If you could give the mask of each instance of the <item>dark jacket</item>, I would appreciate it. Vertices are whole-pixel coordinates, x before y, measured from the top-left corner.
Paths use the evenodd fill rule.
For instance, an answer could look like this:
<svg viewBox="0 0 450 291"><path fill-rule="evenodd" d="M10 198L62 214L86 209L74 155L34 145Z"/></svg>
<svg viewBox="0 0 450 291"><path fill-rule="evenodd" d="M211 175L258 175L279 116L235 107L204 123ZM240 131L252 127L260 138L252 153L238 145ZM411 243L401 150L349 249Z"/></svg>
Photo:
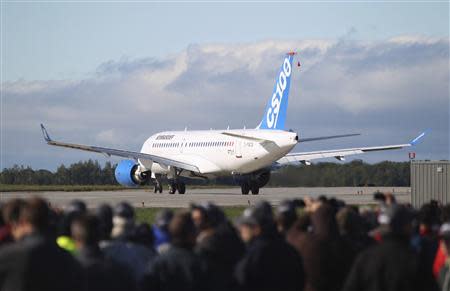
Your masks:
<svg viewBox="0 0 450 291"><path fill-rule="evenodd" d="M430 291L438 289L432 277L421 269L418 255L412 251L407 239L391 236L386 236L381 244L369 248L361 253L357 258L345 283L343 290L348 291L381 291L379 290L388 291L423 291L425 290Z"/></svg>
<svg viewBox="0 0 450 291"><path fill-rule="evenodd" d="M206 281L204 265L201 260L191 249L174 246L172 246L169 250L158 257L151 263L148 271L141 282L141 290L160 291L200 291L205 290Z"/></svg>
<svg viewBox="0 0 450 291"><path fill-rule="evenodd" d="M245 246L239 237L235 229L227 222L218 226L211 235L207 236L201 241L197 243L196 252L202 259L205 263L209 289L216 291L222 291L234 290L236 287L236 283L233 274L236 265L243 256L245 251Z"/></svg>
<svg viewBox="0 0 450 291"><path fill-rule="evenodd" d="M300 255L277 234L259 236L251 242L250 242L247 253L238 264L235 272L235 276L241 290L252 291L270 290L297 291L303 290L305 281L302 261Z"/></svg>
<svg viewBox="0 0 450 291"><path fill-rule="evenodd" d="M105 257L98 247L85 247L77 251L76 257L81 264L84 272L85 290L88 291L100 291L105 290L112 291L135 290L137 286L132 275L127 268Z"/></svg>
<svg viewBox="0 0 450 291"><path fill-rule="evenodd" d="M297 250L302 255L306 277L305 291L331 291L340 290L351 267L354 256L354 252L351 247L339 234L333 209L327 205L323 205L317 211L313 213L311 217L313 233L307 232L301 232L294 236L288 235L288 240Z"/></svg>
<svg viewBox="0 0 450 291"><path fill-rule="evenodd" d="M108 258L119 263L127 269L134 276L135 282L139 282L142 278L147 269L149 264L156 256L156 252L151 249L135 243L122 240L113 240L111 241L104 241L100 242L100 247L104 255Z"/></svg>
<svg viewBox="0 0 450 291"><path fill-rule="evenodd" d="M42 235L36 233L26 237L22 240L4 247L0 251L0 290L12 290L16 291L25 290L36 290L57 291L64 290L68 291L72 290L77 291L83 289L82 272L81 267L71 255L56 245L55 241L48 238Z"/></svg>

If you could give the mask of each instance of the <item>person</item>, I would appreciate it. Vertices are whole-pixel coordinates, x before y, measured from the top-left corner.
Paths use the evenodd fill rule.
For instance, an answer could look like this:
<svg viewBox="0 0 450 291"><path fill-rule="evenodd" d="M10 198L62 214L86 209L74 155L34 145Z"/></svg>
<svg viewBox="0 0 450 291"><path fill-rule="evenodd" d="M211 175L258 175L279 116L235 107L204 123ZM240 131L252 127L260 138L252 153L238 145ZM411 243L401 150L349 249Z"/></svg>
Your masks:
<svg viewBox="0 0 450 291"><path fill-rule="evenodd" d="M342 290L347 291L382 290L391 291L437 290L437 286L430 272L426 272L420 262L419 257L413 250L410 244L412 229L413 214L411 210L403 206L394 204L387 207L386 218L389 222L389 230L384 234L382 242L367 249L360 253L356 259L348 276Z"/></svg>
<svg viewBox="0 0 450 291"><path fill-rule="evenodd" d="M294 224L298 217L297 215L296 204L297 203L292 200L284 200L278 205L276 213L276 218L275 216L278 232L284 236L286 236L289 230Z"/></svg>
<svg viewBox="0 0 450 291"><path fill-rule="evenodd" d="M106 241L110 240L113 226L113 210L111 206L107 204L101 204L95 211L95 215L99 221L99 228L100 242L102 241Z"/></svg>
<svg viewBox="0 0 450 291"><path fill-rule="evenodd" d="M118 240L122 240L126 241L133 237L135 229L135 213L133 207L129 203L125 202L121 202L114 208L113 225L111 236L112 238Z"/></svg>
<svg viewBox="0 0 450 291"><path fill-rule="evenodd" d="M14 228L13 232L16 242L12 244L5 246L0 249L0 290L45 290L50 291L55 290L82 290L83 286L83 278L81 268L75 259L66 251L58 247L53 237L48 234L50 210L47 204L43 199L37 198L31 198L26 200L24 205L20 210L18 223Z"/></svg>
<svg viewBox="0 0 450 291"><path fill-rule="evenodd" d="M353 207L349 206L344 206L346 207L340 209L336 215L336 219L339 229L339 233L341 237L350 247L352 251L352 261L357 254L368 247L374 244L376 242L367 235L367 231L364 226L364 223L362 218L358 212L358 208Z"/></svg>
<svg viewBox="0 0 450 291"><path fill-rule="evenodd" d="M100 247L105 256L110 259L116 261L124 266L133 274L136 284L141 280L146 270L149 263L155 258L156 254L152 247L148 247L134 241L135 237L135 215L133 207L128 202L121 202L114 208L112 235L112 240L104 240L100 243Z"/></svg>
<svg viewBox="0 0 450 291"><path fill-rule="evenodd" d="M71 225L71 231L76 247L75 255L83 268L85 279L85 291L111 290L109 291L136 290L136 285L131 274L127 270L117 263L105 257L98 245L101 236L100 227L100 223L97 217L92 215L84 215L74 219Z"/></svg>
<svg viewBox="0 0 450 291"><path fill-rule="evenodd" d="M11 233L10 225L6 223L2 216L0 216L0 246L12 242L13 240ZM1 210L1 205L0 208Z"/></svg>
<svg viewBox="0 0 450 291"><path fill-rule="evenodd" d="M437 274L440 290L445 291L450 291L450 223L447 222L441 225L440 231L441 243L442 253L444 257L444 261L442 265L439 270L438 275Z"/></svg>
<svg viewBox="0 0 450 291"><path fill-rule="evenodd" d="M25 200L18 198L17 199L13 199L9 201L4 205L2 207L2 213L1 217L3 222L0 232L0 245L12 242L15 240L14 236L19 236L16 231L19 224L19 216L25 204Z"/></svg>
<svg viewBox="0 0 450 291"><path fill-rule="evenodd" d="M155 240L154 241L154 247L158 253L162 253L168 250L170 246L170 237L168 228L171 220L173 217L173 211L169 209L163 209L157 213L155 218L155 222L152 227L153 232Z"/></svg>
<svg viewBox="0 0 450 291"><path fill-rule="evenodd" d="M433 266L433 274L435 278L439 278L441 270L444 266L446 264L447 258L447 252L443 238L441 237L436 255L434 259ZM442 227L444 227L444 225L450 226L450 204L447 204L442 207L441 213L441 217L442 225L440 229L441 235L442 237Z"/></svg>
<svg viewBox="0 0 450 291"><path fill-rule="evenodd" d="M420 209L418 214L419 226L419 232L417 244L421 263L424 265L424 269L428 272L432 272L435 258L438 251L439 245L439 241L438 237L439 233L439 228L441 216L441 210L438 205L436 201L431 201L423 205Z"/></svg>
<svg viewBox="0 0 450 291"><path fill-rule="evenodd" d="M191 216L190 212L180 212L175 214L170 223L169 228L169 232L172 240L170 248L165 252L156 258L150 265L140 285L142 290L161 291L170 291L174 290L181 291L199 291L206 290L207 280L206 275L205 266L199 256L194 253L194 247L196 239L196 229Z"/></svg>
<svg viewBox="0 0 450 291"><path fill-rule="evenodd" d="M351 246L340 236L335 216L335 209L326 201L315 201L308 208L308 212L302 216L302 221L297 222L296 226L288 235L287 240L299 253L303 259L306 278L305 290L312 291L323 291L340 290L349 271L354 257ZM310 225L306 225L309 221Z"/></svg>
<svg viewBox="0 0 450 291"><path fill-rule="evenodd" d="M202 230L198 230L197 241L195 251L205 263L209 290L222 291L236 289L236 282L233 276L234 269L237 263L242 257L245 251L245 246L239 237L235 229L226 218L224 213L219 207L209 201L207 204L193 206L194 211L198 211L202 214L201 219L202 221L198 224L203 226ZM194 220L195 215L192 215Z"/></svg>
<svg viewBox="0 0 450 291"><path fill-rule="evenodd" d="M303 290L305 279L303 268L302 259L295 249L286 243L282 236L277 233L270 205L266 202L262 202L254 206L246 209L238 221L239 229L242 239L247 245L247 251L243 258L238 262L235 271L235 276L240 290L282 290L286 291L293 290Z"/></svg>
<svg viewBox="0 0 450 291"><path fill-rule="evenodd" d="M132 242L138 245L140 245L146 248L152 252L154 257L155 255L156 257L156 251L154 248L154 242L155 238L154 235L152 228L148 223L143 222L136 225L134 229L134 232L130 240Z"/></svg>
<svg viewBox="0 0 450 291"><path fill-rule="evenodd" d="M81 200L75 199L70 202L67 208L64 212L59 222L56 241L59 246L69 252L73 253L75 250L75 243L71 236L70 230L72 221L78 217L83 215L87 212L87 208L85 203Z"/></svg>

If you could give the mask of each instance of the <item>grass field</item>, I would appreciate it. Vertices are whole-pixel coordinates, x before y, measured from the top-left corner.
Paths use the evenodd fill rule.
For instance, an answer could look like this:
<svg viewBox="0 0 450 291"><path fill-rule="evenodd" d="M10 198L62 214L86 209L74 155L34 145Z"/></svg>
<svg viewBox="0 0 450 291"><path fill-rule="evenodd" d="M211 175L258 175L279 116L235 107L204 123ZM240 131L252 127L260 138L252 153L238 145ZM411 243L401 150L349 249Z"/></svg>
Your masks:
<svg viewBox="0 0 450 291"><path fill-rule="evenodd" d="M137 208L135 209L136 213L136 220L139 222L146 222L150 224L154 222L156 214L161 210L165 208ZM222 207L226 215L229 219L233 220L240 216L246 207L240 206L234 206L230 207ZM179 211L183 209L176 208L178 209L174 209L174 211Z"/></svg>

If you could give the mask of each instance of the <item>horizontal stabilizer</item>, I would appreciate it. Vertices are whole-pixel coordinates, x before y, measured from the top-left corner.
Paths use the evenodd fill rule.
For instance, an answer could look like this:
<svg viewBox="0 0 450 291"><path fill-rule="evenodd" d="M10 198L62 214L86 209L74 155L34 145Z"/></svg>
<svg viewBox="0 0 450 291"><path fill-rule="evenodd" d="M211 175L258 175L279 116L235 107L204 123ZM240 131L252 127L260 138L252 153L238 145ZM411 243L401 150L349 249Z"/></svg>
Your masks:
<svg viewBox="0 0 450 291"><path fill-rule="evenodd" d="M362 135L358 133L354 133L352 134L345 134L341 135L327 136L320 137L306 138L299 138L298 141L299 143L304 142L314 141L321 140L332 139L348 137L357 136Z"/></svg>

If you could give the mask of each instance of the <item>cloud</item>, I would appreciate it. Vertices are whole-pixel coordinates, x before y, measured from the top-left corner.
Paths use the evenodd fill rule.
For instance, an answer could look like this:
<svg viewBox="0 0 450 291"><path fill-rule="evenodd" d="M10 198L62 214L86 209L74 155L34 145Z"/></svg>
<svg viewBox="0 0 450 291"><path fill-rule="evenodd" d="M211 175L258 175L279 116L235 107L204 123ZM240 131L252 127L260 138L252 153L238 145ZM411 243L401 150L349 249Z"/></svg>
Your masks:
<svg viewBox="0 0 450 291"><path fill-rule="evenodd" d="M38 125L44 121L52 134L70 141L137 150L148 136L162 130L200 129L253 126L259 123L267 98L271 95L274 79L284 53L294 48L298 49L301 67L297 68L293 76L287 124L308 136L357 131L367 133L356 144L402 142L425 128L432 128L433 132L421 149L424 158L449 159L449 39L431 38L416 36L399 36L388 40L365 42L347 39L286 41L270 40L251 43L191 45L181 52L159 59L151 58L110 60L100 64L91 77L81 81L69 80L28 81L22 80L3 83L2 151L3 167L16 163L52 168L61 163L89 157L101 157L48 147L42 142ZM342 141L307 145L302 149L309 150L355 145L356 140ZM387 158L401 160L407 155L403 152L369 156L369 161Z"/></svg>

